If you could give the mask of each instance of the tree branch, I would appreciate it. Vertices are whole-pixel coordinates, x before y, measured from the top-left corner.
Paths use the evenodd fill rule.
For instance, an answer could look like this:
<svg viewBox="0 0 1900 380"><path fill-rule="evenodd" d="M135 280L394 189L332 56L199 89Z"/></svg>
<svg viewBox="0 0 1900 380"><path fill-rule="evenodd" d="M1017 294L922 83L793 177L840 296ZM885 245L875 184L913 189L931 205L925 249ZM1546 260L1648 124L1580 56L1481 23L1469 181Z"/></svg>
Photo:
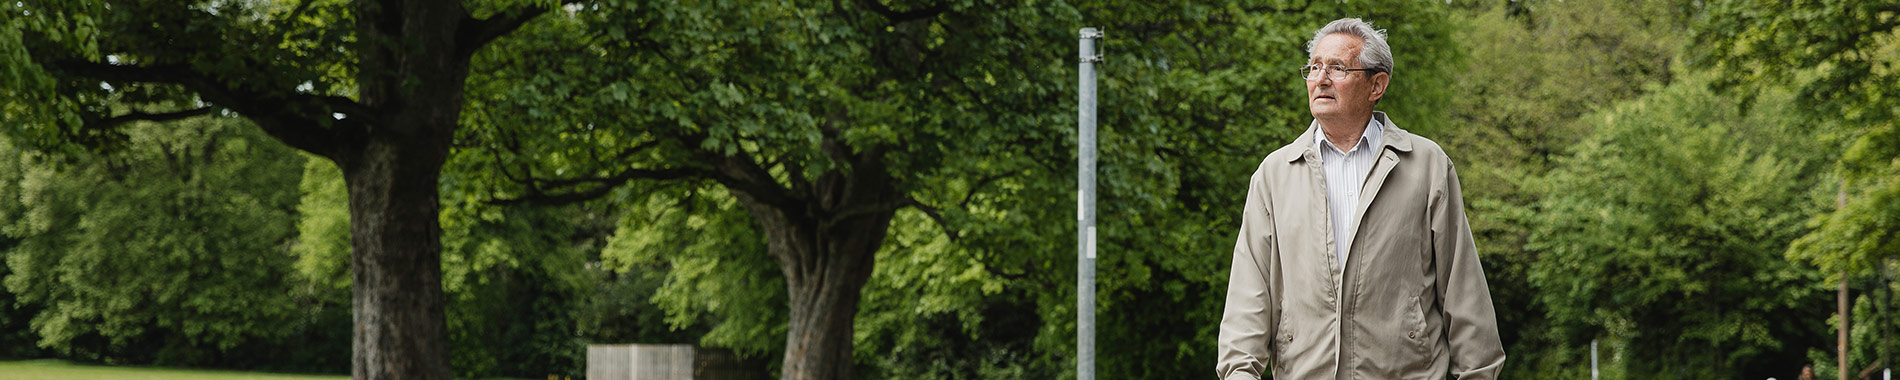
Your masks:
<svg viewBox="0 0 1900 380"><path fill-rule="evenodd" d="M559 183L570 186L591 183L595 185L581 190L561 192L549 192L530 185L528 194L513 198L498 198L487 201L487 203L499 205L529 204L542 205L562 205L596 199L633 180L667 180L691 177L702 174L697 170L681 168L658 169L630 168L610 176L595 178L578 178L554 180L545 180L549 183ZM531 181L543 181L530 178Z"/></svg>
<svg viewBox="0 0 1900 380"><path fill-rule="evenodd" d="M1012 173L1003 173L983 178L970 188L968 192L961 202L960 202L958 207L967 209L968 205L979 190L990 183L1000 179L1010 177Z"/></svg>
<svg viewBox="0 0 1900 380"><path fill-rule="evenodd" d="M1288 14L1304 13L1313 5L1313 0L1309 0L1297 7L1284 7L1286 8L1267 6L1261 6L1244 8L1243 10L1250 13L1271 12L1275 13Z"/></svg>
<svg viewBox="0 0 1900 380"><path fill-rule="evenodd" d="M865 202L853 203L837 213L825 219L820 221L820 230L827 230L837 223L862 216L892 211L914 203L909 197L879 202Z"/></svg>
<svg viewBox="0 0 1900 380"><path fill-rule="evenodd" d="M313 4L317 0L302 0L296 7L291 10L283 20L294 22L296 20Z"/></svg>
<svg viewBox="0 0 1900 380"><path fill-rule="evenodd" d="M468 56L499 37L515 31L527 22L555 8L581 3L583 0L566 0L553 7L527 5L504 11L484 19L476 19L471 16L462 21L457 28L456 49L457 54L464 57Z"/></svg>
<svg viewBox="0 0 1900 380"><path fill-rule="evenodd" d="M655 169L639 168L629 168L608 176L592 177L559 178L551 179L534 177L533 170L523 163L520 175L510 172L501 158L499 149L490 151L504 177L525 187L526 194L513 198L496 198L486 202L492 204L518 204L561 205L594 199L604 195L616 188L629 182L642 179L665 180L706 175L704 170L685 168ZM661 141L656 139L622 150L610 163L625 162L635 154L660 145ZM523 155L520 141L512 134L504 132L503 145L515 155Z"/></svg>
<svg viewBox="0 0 1900 380"><path fill-rule="evenodd" d="M876 0L858 0L859 4L866 8L887 18L892 25L909 21L933 17L948 10L948 2L943 2L924 8L905 11L896 11Z"/></svg>
<svg viewBox="0 0 1900 380"><path fill-rule="evenodd" d="M803 208L788 189L781 185L763 168L748 156L741 153L728 156L708 157L704 161L715 162L712 178L732 190L746 193L759 201L784 210L798 210Z"/></svg>
<svg viewBox="0 0 1900 380"><path fill-rule="evenodd" d="M163 83L180 85L195 92L207 102L244 114L267 133L290 146L326 157L331 156L348 138L362 135L368 124L378 117L371 109L344 97L278 92L244 90L227 85L226 81L195 71L184 65L118 65L78 60L52 62L50 69L110 82L133 83ZM345 120L332 120L332 113L341 113L347 116Z"/></svg>
<svg viewBox="0 0 1900 380"><path fill-rule="evenodd" d="M940 228L944 231L947 237L954 243L960 242L960 234L946 222L937 208L925 204L910 197L906 197L904 205L916 208L938 224Z"/></svg>

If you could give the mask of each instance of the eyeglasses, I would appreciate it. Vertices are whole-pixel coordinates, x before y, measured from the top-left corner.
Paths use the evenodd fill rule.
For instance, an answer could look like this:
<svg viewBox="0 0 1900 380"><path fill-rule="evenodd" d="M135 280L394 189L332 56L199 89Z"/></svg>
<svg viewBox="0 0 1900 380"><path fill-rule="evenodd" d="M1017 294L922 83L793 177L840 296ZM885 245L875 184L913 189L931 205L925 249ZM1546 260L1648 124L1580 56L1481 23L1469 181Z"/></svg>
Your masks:
<svg viewBox="0 0 1900 380"><path fill-rule="evenodd" d="M1340 65L1331 65L1309 64L1300 68L1301 76L1308 81L1316 81L1320 80L1322 71L1328 74L1326 76L1335 81L1343 80L1348 76L1350 72L1358 71L1371 72L1378 72L1378 69L1362 68L1356 69L1350 68Z"/></svg>

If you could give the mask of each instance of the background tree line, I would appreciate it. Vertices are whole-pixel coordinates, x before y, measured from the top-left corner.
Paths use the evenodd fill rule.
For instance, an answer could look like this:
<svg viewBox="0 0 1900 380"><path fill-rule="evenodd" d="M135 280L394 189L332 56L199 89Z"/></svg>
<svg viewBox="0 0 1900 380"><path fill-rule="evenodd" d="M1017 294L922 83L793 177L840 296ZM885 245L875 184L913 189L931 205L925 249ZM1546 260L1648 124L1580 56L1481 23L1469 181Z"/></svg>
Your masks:
<svg viewBox="0 0 1900 380"><path fill-rule="evenodd" d="M783 378L1073 378L1073 44L1080 25L1106 29L1101 98L1100 373L1133 378L1182 378L1208 373L1243 180L1260 157L1300 133L1308 120L1296 71L1311 31L1330 19L1361 16L1388 30L1398 63L1386 110L1412 131L1442 142L1459 165L1516 378L1586 378L1590 342L1601 343L1609 378L1790 377L1805 362L1832 373L1832 285L1847 280L1856 291L1854 371L1886 358L1885 337L1896 226L1895 42L1900 6L1871 2L1712 1L1260 2L761 2L463 2L462 38L440 44L373 20L419 16L360 1L305 1L106 2L6 3L0 37L5 157L0 157L0 357L343 372L366 350L439 354L456 377L582 375L585 343L691 343L732 349ZM414 347L351 343L367 312L351 299L379 291L423 298L439 291L439 335ZM369 251L439 261L439 286L363 284ZM362 219L387 213L351 198L432 199L429 219ZM391 56L463 59L466 79L423 77ZM381 237L413 224L434 233L434 251Z"/></svg>

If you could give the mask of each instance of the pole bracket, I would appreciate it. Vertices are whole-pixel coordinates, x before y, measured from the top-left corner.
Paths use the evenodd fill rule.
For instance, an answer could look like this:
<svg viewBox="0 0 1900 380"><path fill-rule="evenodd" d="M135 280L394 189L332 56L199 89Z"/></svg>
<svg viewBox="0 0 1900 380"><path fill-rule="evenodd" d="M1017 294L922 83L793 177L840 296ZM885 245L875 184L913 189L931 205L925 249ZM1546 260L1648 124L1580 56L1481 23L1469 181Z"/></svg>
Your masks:
<svg viewBox="0 0 1900 380"><path fill-rule="evenodd" d="M1094 55L1083 55L1079 57L1082 63L1098 63L1103 62L1103 56L1101 47L1098 42L1089 44ZM1085 28L1079 31L1080 38L1085 39L1089 39L1099 41L1104 39L1104 34L1100 29L1092 28Z"/></svg>

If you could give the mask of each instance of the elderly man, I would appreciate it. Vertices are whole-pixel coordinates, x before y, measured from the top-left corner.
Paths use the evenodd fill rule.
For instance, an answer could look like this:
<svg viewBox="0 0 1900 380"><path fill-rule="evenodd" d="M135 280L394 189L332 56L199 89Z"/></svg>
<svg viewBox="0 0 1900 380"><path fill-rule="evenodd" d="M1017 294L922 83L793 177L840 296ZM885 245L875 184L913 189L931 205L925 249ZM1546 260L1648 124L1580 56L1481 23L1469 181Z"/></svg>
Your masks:
<svg viewBox="0 0 1900 380"><path fill-rule="evenodd" d="M1387 90L1394 62L1383 32L1356 18L1331 21L1308 43L1309 61L1300 71L1306 82L1310 110L1314 120L1301 137L1267 156L1252 175L1234 255L1224 313L1219 332L1217 375L1223 379L1260 379L1270 374L1279 379L1443 379L1449 371L1461 379L1496 379L1505 358L1487 285L1466 219L1458 180L1451 160L1436 143L1399 128L1386 114L1372 110Z"/></svg>

